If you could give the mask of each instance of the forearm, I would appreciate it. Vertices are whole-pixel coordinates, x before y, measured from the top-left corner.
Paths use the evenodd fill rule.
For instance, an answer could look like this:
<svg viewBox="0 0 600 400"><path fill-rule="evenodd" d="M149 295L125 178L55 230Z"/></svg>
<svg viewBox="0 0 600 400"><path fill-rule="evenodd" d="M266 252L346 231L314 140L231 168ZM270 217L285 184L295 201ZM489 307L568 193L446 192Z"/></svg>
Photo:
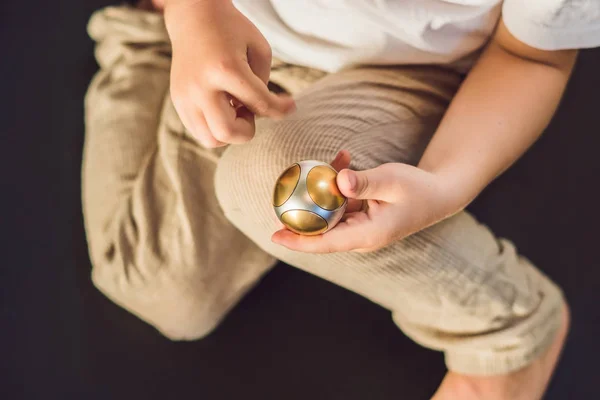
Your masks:
<svg viewBox="0 0 600 400"><path fill-rule="evenodd" d="M557 54L549 54L529 48L525 45L513 43L510 35L502 25L495 37L465 80L450 106L437 131L419 163L419 167L439 175L448 185L450 212L454 212L466 206L488 184L517 160L540 135L551 119L559 103L573 66L576 55L574 51Z"/></svg>

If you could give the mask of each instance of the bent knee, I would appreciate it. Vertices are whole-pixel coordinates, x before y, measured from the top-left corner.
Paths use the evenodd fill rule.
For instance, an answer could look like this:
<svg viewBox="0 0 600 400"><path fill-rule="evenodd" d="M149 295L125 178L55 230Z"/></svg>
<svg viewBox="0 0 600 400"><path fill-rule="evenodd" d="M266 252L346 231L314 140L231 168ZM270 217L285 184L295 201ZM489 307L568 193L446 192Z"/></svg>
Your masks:
<svg viewBox="0 0 600 400"><path fill-rule="evenodd" d="M222 209L229 220L236 219L236 215L244 214L247 218L263 215L270 203L270 198L272 194L273 185L279 173L287 163L291 163L293 157L281 155L281 150L265 144L259 136L251 142L243 145L231 146L226 150L219 161L215 176L215 190L217 198Z"/></svg>
<svg viewBox="0 0 600 400"><path fill-rule="evenodd" d="M341 137L338 144L318 129L317 122L308 118L300 123L296 120L283 119L279 121L265 120L257 120L257 133L255 138L246 144L231 146L226 150L219 161L215 177L215 187L218 200L226 216L236 225L239 218L253 219L257 224L265 220L270 229L276 227L272 205L272 195L276 179L285 169L294 163L304 159L314 159L326 161L332 160L341 148Z"/></svg>
<svg viewBox="0 0 600 400"><path fill-rule="evenodd" d="M208 324L202 321L198 324L194 323L196 321L184 320L183 319L174 324L166 323L168 324L161 323L153 325L163 336L172 341L189 341L200 340L209 335L217 327L218 323Z"/></svg>
<svg viewBox="0 0 600 400"><path fill-rule="evenodd" d="M92 280L96 288L116 304L155 328L165 337L174 341L197 340L209 335L217 326L223 316L224 312L214 306L214 302L199 293L191 293L185 289L166 285L161 288L154 285L147 285L143 287L122 287L117 281L99 273L94 269L92 276Z"/></svg>

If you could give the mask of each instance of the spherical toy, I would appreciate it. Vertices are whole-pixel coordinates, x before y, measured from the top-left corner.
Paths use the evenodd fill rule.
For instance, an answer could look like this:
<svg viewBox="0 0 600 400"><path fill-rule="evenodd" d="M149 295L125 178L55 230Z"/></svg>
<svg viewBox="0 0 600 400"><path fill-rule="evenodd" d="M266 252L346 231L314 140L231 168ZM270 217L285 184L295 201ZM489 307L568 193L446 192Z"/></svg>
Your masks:
<svg viewBox="0 0 600 400"><path fill-rule="evenodd" d="M330 165L320 161L308 160L296 163L285 170L276 181L273 197L273 205L278 218L289 230L302 235L316 235L324 233L334 227L342 217L346 208L347 200L340 192L336 183L337 171Z"/></svg>

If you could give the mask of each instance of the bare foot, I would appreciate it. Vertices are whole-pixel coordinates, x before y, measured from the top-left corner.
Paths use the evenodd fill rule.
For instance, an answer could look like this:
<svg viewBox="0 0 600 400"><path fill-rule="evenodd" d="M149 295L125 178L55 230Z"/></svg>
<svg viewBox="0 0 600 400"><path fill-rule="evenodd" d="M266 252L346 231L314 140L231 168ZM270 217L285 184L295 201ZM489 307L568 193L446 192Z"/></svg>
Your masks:
<svg viewBox="0 0 600 400"><path fill-rule="evenodd" d="M567 306L564 307L562 318L562 325L553 343L547 352L531 364L525 368L507 375L485 377L461 375L453 372L448 372L432 399L433 400L540 400L545 392L557 363L567 335L570 323L570 314Z"/></svg>

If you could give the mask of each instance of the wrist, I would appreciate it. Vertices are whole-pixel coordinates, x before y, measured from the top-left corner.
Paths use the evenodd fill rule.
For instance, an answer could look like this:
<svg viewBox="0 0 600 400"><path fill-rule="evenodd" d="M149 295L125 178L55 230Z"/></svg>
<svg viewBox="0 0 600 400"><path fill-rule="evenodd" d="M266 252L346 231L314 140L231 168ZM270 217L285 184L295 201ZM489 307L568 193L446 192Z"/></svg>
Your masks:
<svg viewBox="0 0 600 400"><path fill-rule="evenodd" d="M435 176L435 181L439 183L440 191L446 199L449 210L447 211L454 213L460 211L473 201L491 180L489 176L478 166L479 160L473 158L467 159L465 156L449 150L442 149L438 146L437 151L433 152L428 148L418 164L419 168Z"/></svg>
<svg viewBox="0 0 600 400"><path fill-rule="evenodd" d="M449 216L461 211L469 205L479 194L483 188L472 177L467 174L455 169L442 169L429 172L434 175L435 179L438 183L438 187L444 202L443 211L445 215Z"/></svg>
<svg viewBox="0 0 600 400"><path fill-rule="evenodd" d="M399 164L394 178L398 180L397 188L400 188L398 197L400 203L406 205L410 210L410 215L406 223L407 229L411 232L416 232L443 220L463 210L468 203L463 193L454 186L452 180L442 175L418 167L410 166L406 164Z"/></svg>

